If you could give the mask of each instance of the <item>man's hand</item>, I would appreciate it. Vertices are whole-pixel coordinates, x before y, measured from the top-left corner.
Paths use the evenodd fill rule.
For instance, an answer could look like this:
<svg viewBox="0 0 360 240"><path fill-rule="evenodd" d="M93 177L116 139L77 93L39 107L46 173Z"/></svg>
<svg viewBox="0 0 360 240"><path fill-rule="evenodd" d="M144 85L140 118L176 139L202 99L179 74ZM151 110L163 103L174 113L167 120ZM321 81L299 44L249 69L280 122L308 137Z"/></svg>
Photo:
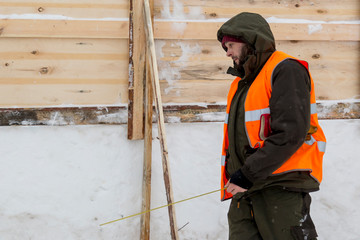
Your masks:
<svg viewBox="0 0 360 240"><path fill-rule="evenodd" d="M235 184L231 183L230 182L229 180L228 182L225 186L227 192L232 193L230 194L234 195L240 192L245 192L248 190L243 188L242 188L239 186Z"/></svg>

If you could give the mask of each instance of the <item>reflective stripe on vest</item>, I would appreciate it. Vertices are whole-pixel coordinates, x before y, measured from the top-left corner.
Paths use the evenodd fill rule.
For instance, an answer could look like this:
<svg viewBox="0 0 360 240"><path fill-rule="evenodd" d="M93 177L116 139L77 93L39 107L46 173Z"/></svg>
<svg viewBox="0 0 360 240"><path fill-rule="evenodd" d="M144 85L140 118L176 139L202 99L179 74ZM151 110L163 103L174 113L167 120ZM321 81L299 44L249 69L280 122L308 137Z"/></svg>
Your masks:
<svg viewBox="0 0 360 240"><path fill-rule="evenodd" d="M305 141L306 144L311 145L315 143L316 142L318 146L319 151L325 153L326 147L326 142L320 141L316 141L314 137L312 135L311 138L312 139Z"/></svg>
<svg viewBox="0 0 360 240"><path fill-rule="evenodd" d="M227 114L226 112L225 121L224 120L225 124L228 124L229 116L228 112Z"/></svg>
<svg viewBox="0 0 360 240"><path fill-rule="evenodd" d="M261 115L264 114L270 114L270 108L265 108L263 109L262 109L250 111L245 112L245 122L254 121L260 120Z"/></svg>
<svg viewBox="0 0 360 240"><path fill-rule="evenodd" d="M225 164L226 156L222 155L221 158L221 166L225 166Z"/></svg>
<svg viewBox="0 0 360 240"><path fill-rule="evenodd" d="M311 106L311 114L316 114L317 112L317 108L316 103L312 103Z"/></svg>

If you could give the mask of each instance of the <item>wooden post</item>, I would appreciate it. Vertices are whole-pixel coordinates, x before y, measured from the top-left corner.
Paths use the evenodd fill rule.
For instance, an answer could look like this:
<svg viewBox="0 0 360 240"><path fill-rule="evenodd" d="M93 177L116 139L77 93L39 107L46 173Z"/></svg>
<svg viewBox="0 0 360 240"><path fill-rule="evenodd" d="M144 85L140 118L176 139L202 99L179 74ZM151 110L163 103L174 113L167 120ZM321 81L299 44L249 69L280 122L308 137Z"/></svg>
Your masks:
<svg viewBox="0 0 360 240"><path fill-rule="evenodd" d="M156 57L154 38L153 34L151 18L149 3L149 0L144 0L144 8L145 26L147 38L147 44L149 51L148 58L151 65L150 69L152 74L151 75L153 79L152 83L153 85L155 105L158 124L159 137L160 141L160 145L162 153L162 160L164 179L165 186L168 205L174 203L172 189L170 172L169 165L168 152L166 140L164 119L161 96L160 87ZM175 209L173 205L169 205L168 208L170 227L171 236L172 240L179 240L176 220Z"/></svg>
<svg viewBox="0 0 360 240"><path fill-rule="evenodd" d="M153 101L151 81L152 80L149 75L146 82L145 99L145 122L144 145L144 158L143 173L142 194L143 192L142 201L142 212L149 211L151 207L151 174L152 152L152 125L153 105ZM141 215L140 240L150 240L150 211L145 214Z"/></svg>
<svg viewBox="0 0 360 240"><path fill-rule="evenodd" d="M145 115L144 150L143 178L142 193L142 212L149 211L151 208L151 174L152 152L152 127L153 105L153 93L151 72L150 68L151 66L148 58L147 57L146 66L146 76L144 100ZM150 240L150 212L141 215L140 236L140 240ZM153 6L153 0L151 0L150 4L151 10L151 14L153 14L152 8ZM147 47L146 55L150 54ZM153 16L150 18L153 19Z"/></svg>
<svg viewBox="0 0 360 240"><path fill-rule="evenodd" d="M145 74L146 52L145 33L143 25L144 25L144 20L142 15L143 3L141 0L130 0L129 23L129 67L128 108L128 140L144 139L144 90Z"/></svg>

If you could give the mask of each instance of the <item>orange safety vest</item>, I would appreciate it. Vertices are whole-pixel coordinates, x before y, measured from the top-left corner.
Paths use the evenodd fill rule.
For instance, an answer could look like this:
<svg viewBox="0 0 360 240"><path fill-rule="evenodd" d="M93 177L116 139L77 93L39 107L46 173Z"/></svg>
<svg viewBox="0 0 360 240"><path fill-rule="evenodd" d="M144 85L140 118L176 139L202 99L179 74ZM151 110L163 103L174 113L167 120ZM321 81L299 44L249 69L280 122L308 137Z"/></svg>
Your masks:
<svg viewBox="0 0 360 240"><path fill-rule="evenodd" d="M269 119L270 114L269 101L271 97L272 87L272 74L277 65L283 61L290 58L296 60L304 66L309 72L307 62L299 60L280 51L276 51L270 57L248 90L245 102L245 128L249 143L252 148L260 148L264 146L264 142L269 132L264 132L264 124L269 125L265 120ZM319 125L316 110L316 104L314 86L313 80L310 75L311 83L310 101L311 103L311 112L310 125L317 127L317 131L311 135L311 139L305 141L303 145L285 162L276 170L272 173L273 175L296 171L309 171L312 177L320 183L322 179L322 161L326 146L326 139L324 133ZM221 187L222 189L229 180L225 170L227 161L226 154L229 144L227 126L231 102L238 88L238 83L241 79L238 77L232 82L227 99L226 118L224 125L224 135L221 162ZM233 196L224 189L221 194L221 200L229 199Z"/></svg>

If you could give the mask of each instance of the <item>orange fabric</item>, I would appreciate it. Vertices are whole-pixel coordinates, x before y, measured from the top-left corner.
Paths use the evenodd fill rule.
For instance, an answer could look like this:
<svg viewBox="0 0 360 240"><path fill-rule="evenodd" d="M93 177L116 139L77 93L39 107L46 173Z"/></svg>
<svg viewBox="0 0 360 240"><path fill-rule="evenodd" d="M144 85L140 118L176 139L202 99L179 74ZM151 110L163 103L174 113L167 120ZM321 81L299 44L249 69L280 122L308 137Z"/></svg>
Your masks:
<svg viewBox="0 0 360 240"><path fill-rule="evenodd" d="M230 109L231 102L236 92L238 87L238 83L241 79L242 78L238 77L232 82L228 95L227 100L227 105L226 112L227 116L228 116ZM226 157L226 151L228 148L229 143L228 140L228 133L227 128L228 126L226 121L224 124L224 134L222 152L222 161L223 159L225 162ZM221 166L221 189L223 189L227 182L228 181L228 177L226 173L225 167L226 163L224 162ZM221 191L221 200L223 200L228 199L232 197L232 194L228 193L226 190L222 190L224 191Z"/></svg>
<svg viewBox="0 0 360 240"><path fill-rule="evenodd" d="M266 63L250 87L245 100L245 123L248 139L251 147L254 148L263 147L264 141L260 136L261 123L260 119L262 114L270 114L269 101L271 97L272 87L272 72L279 63L288 58L294 59L301 63L308 70L308 66L307 62L299 60L282 52L275 51ZM311 123L309 124L316 126L318 130L312 136L314 140L311 144L306 142L281 166L277 170L272 173L275 174L281 174L286 172L302 170L310 171L311 175L320 183L322 179L322 159L325 151L319 146L319 142L325 144L326 141L324 133L319 125L316 113L311 113ZM236 78L232 84L228 96L226 113L229 114L231 102L237 88L240 78ZM227 122L224 125L224 137L222 154L222 158L225 158L228 147ZM223 163L221 167L221 188L228 182L228 177L226 174L226 161L223 160ZM311 83L310 103L314 105L316 104L315 97L314 84L310 75ZM221 199L224 200L232 197L233 196L225 191L222 194Z"/></svg>

